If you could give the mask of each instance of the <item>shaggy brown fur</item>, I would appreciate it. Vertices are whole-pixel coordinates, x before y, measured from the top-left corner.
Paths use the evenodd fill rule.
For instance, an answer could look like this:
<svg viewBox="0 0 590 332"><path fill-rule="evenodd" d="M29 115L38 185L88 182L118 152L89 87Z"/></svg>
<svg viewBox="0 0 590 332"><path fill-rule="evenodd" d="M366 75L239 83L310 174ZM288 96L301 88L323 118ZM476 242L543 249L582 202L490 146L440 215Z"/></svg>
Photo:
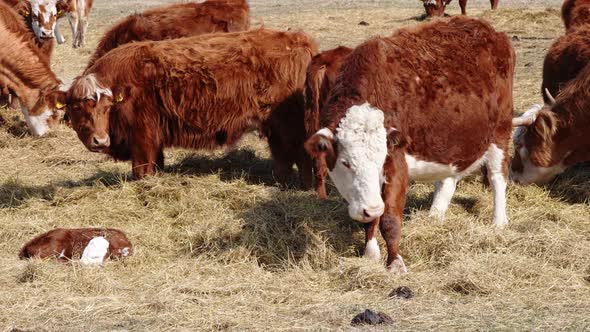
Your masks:
<svg viewBox="0 0 590 332"><path fill-rule="evenodd" d="M446 7L452 0L423 0L423 2L427 17L443 16L445 11ZM467 0L459 0L459 4L461 9L462 15L467 15L466 10ZM500 0L490 0L491 8L496 9Z"/></svg>
<svg viewBox="0 0 590 332"><path fill-rule="evenodd" d="M215 32L236 32L250 29L249 5L246 0L210 0L202 3L188 3L176 4L154 8L129 16L118 23L104 34L87 66L89 68L101 57L112 49L133 41L160 40L192 36Z"/></svg>
<svg viewBox="0 0 590 332"><path fill-rule="evenodd" d="M35 47L31 35L18 16L14 11L3 3L0 3L0 64L0 86L3 91L8 91L19 99L22 105L26 107L31 115L38 115L47 109L47 105L43 97L44 93L56 89L61 83L50 69L39 49Z"/></svg>
<svg viewBox="0 0 590 332"><path fill-rule="evenodd" d="M590 63L590 25L585 25L572 30L555 41L549 50L545 58L543 66L543 78L541 90L545 103L549 103L550 99L545 92L547 88L553 97L557 97L565 85L576 77L585 66Z"/></svg>
<svg viewBox="0 0 590 332"><path fill-rule="evenodd" d="M310 181L311 163L303 148L305 133L303 117L303 89L306 69L317 49L315 42L302 32L282 32L260 29L249 32L207 35L154 42L138 42L122 46L101 57L84 75L76 79L67 93L56 92L48 99L65 103L73 126L82 142L92 151L102 151L120 160L132 160L134 177L139 178L154 173L156 166L162 167L164 162L163 147L180 147L198 149L212 149L235 144L245 131L255 126L268 138L279 179L283 182L293 163L310 174L306 178ZM100 99L95 95L102 90Z"/></svg>
<svg viewBox="0 0 590 332"><path fill-rule="evenodd" d="M88 244L93 238L102 236L109 242L109 246L106 258L118 258L131 255L133 250L132 245L125 234L120 230L108 228L96 228L66 229L58 228L38 236L26 243L19 253L19 259L36 258L45 258L54 257L61 261L65 261L80 258L84 250Z"/></svg>
<svg viewBox="0 0 590 332"><path fill-rule="evenodd" d="M409 154L420 160L455 166L460 172L484 155L490 145L494 144L505 153L502 168L506 180L508 175L508 148L512 127L511 121L513 108L512 93L515 54L506 34L495 32L489 23L461 16L402 29L390 37L370 39L356 48L346 59L322 113L321 124L336 133L339 122L350 107L368 102L385 113L385 128L396 128L389 137L389 155L384 165L385 182L383 189L385 210L379 225L388 249L388 266L398 257L408 171L404 155ZM334 166L329 161L337 158L337 149L325 149L326 145L334 145L334 141L318 141L319 135L315 135L305 144L314 157L327 158L329 168Z"/></svg>
<svg viewBox="0 0 590 332"><path fill-rule="evenodd" d="M334 49L322 52L314 57L307 70L307 75L305 87L305 122L307 137L309 138L320 129L320 111L327 99L328 95L334 84L341 66L345 58L354 50L350 48L342 46ZM321 199L326 198L325 179L327 172L327 167L321 158L314 160L314 172L316 176L316 189Z"/></svg>
<svg viewBox="0 0 590 332"><path fill-rule="evenodd" d="M580 26L583 26L590 22L590 0L565 0L561 8L561 13L564 24L567 31L570 31Z"/></svg>
<svg viewBox="0 0 590 332"><path fill-rule="evenodd" d="M590 66L585 66L583 70L572 80L567 83L556 98L555 104L546 106L539 114L534 123L525 131L523 143L529 153L530 160L535 166L546 167L551 167L562 163L566 167L590 160L590 142L587 138L587 131L590 126L590 117L588 113L590 109ZM522 161L519 153L514 153L512 169L518 172L522 171Z"/></svg>

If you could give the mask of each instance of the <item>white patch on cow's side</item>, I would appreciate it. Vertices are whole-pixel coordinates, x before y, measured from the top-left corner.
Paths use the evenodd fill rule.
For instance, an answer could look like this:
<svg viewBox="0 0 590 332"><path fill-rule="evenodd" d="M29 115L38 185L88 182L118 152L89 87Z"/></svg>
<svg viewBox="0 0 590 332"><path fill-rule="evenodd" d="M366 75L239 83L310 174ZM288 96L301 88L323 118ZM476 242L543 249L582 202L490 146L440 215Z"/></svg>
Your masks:
<svg viewBox="0 0 590 332"><path fill-rule="evenodd" d="M81 77L77 80L76 84L81 86L82 90L82 96L80 97L91 100L95 100L99 102L102 95L106 96L113 97L112 91L108 88L101 85L94 74L89 74Z"/></svg>
<svg viewBox="0 0 590 332"><path fill-rule="evenodd" d="M456 184L457 180L453 177L448 177L440 181L435 181L435 189L434 193L433 202L430 211L430 216L443 220L445 215L447 211L456 188Z"/></svg>
<svg viewBox="0 0 590 332"><path fill-rule="evenodd" d="M499 149L495 144L491 144L487 154L487 161L486 166L488 170L488 176L490 180L494 194L494 209L493 222L496 227L503 228L508 222L506 211L506 194L507 180L503 170L504 160L506 157L503 150Z"/></svg>
<svg viewBox="0 0 590 332"><path fill-rule="evenodd" d="M407 269L403 260L402 256L398 255L396 259L388 266L388 270L392 273L396 275L403 275L407 273Z"/></svg>
<svg viewBox="0 0 590 332"><path fill-rule="evenodd" d="M420 160L413 156L406 153L405 158L408 168L408 172L410 179L418 181L430 182L442 179L456 175L456 167L452 165L448 165L439 163Z"/></svg>
<svg viewBox="0 0 590 332"><path fill-rule="evenodd" d="M373 238L368 241L367 241L365 249L364 254L363 256L369 259L378 261L381 258L380 253L380 249L377 241L375 237L373 237Z"/></svg>
<svg viewBox="0 0 590 332"><path fill-rule="evenodd" d="M335 166L329 173L330 177L340 193L347 200L349 214L352 219L363 222L370 222L384 213L384 203L381 196L381 187L383 183L383 167L387 154L387 135L384 125L384 113L366 103L361 105L350 107L340 122L336 132L336 140L338 154Z"/></svg>
<svg viewBox="0 0 590 332"><path fill-rule="evenodd" d="M42 136L49 131L48 119L54 114L50 110L46 110L41 114L37 116L30 115L26 106L21 104L21 110L24 116L28 126L30 130L33 135L38 137Z"/></svg>
<svg viewBox="0 0 590 332"><path fill-rule="evenodd" d="M100 236L92 239L84 250L80 262L84 265L93 265L102 264L106 256L108 251L109 243L104 237Z"/></svg>
<svg viewBox="0 0 590 332"><path fill-rule="evenodd" d="M539 185L547 183L553 179L557 175L563 172L567 167L560 163L550 167L543 167L534 165L530 159L528 150L525 146L521 146L516 152L519 153L523 168L521 172L515 172L511 170L511 179L516 182L525 185L534 183ZM565 156L569 155L568 152Z"/></svg>

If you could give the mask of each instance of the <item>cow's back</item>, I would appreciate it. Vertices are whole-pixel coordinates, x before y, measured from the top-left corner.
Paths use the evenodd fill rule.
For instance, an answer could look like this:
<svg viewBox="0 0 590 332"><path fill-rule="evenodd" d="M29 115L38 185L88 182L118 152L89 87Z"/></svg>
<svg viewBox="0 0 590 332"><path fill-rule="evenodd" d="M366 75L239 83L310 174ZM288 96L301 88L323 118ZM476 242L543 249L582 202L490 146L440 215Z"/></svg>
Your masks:
<svg viewBox="0 0 590 332"><path fill-rule="evenodd" d="M565 0L562 6L561 11L562 19L564 23L566 30L570 31L571 30L584 25L590 23L590 0Z"/></svg>
<svg viewBox="0 0 590 332"><path fill-rule="evenodd" d="M550 101L544 90L548 89L552 96L556 97L560 91L568 82L576 77L580 72L590 61L590 25L585 25L578 28L558 38L553 44L549 50L544 60L543 69L543 80L541 90L545 103Z"/></svg>
<svg viewBox="0 0 590 332"><path fill-rule="evenodd" d="M455 165L461 170L470 165L486 151L497 135L508 138L511 128L512 106L512 85L515 57L513 49L506 35L495 31L488 23L464 17L456 17L449 20L439 20L415 27L404 29L387 38L374 38L357 47L344 64L339 82L333 91L325 119L336 118L330 109L343 109L338 100L342 96L358 96L357 104L366 101L384 111L386 128L395 127L411 139L407 152L420 159Z"/></svg>

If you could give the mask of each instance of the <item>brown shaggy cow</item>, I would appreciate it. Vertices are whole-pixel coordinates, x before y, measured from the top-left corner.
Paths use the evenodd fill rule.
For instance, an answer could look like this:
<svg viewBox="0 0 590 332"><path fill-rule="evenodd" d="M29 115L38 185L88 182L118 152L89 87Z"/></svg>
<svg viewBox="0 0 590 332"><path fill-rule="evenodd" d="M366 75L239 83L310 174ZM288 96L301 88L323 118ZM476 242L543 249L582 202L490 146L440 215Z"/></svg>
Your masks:
<svg viewBox="0 0 590 332"><path fill-rule="evenodd" d="M108 228L94 228L66 229L58 228L40 235L36 237L24 245L19 254L19 259L34 258L45 258L54 257L61 261L65 261L77 258L81 258L82 264L101 264L105 258L118 258L130 256L133 250L132 245L124 233L120 230Z"/></svg>
<svg viewBox="0 0 590 332"><path fill-rule="evenodd" d="M581 162L590 161L590 141L587 136L587 131L590 126L590 119L588 112L590 105L590 66L586 65L577 76L563 87L553 103L547 104L543 107L533 108L520 117L513 120L513 124L518 127L513 136L515 152L511 162L511 176L515 182L523 184L545 184L569 167Z"/></svg>
<svg viewBox="0 0 590 332"><path fill-rule="evenodd" d="M553 43L544 60L543 69L543 78L541 90L545 103L551 103L553 96L557 96L565 85L571 80L575 78L586 65L590 63L590 25L585 25L572 30L559 38ZM550 95L546 94L548 90Z"/></svg>
<svg viewBox="0 0 590 332"><path fill-rule="evenodd" d="M302 32L282 32L260 29L246 32L208 35L168 40L131 43L117 48L102 57L81 76L76 79L67 93L57 91L49 96L49 101L65 104L74 129L88 150L107 153L119 160L131 160L135 179L153 174L157 166L164 167L164 147L180 147L196 149L212 149L235 144L246 130L257 126L268 139L279 181L284 182L294 163L301 169L307 170L303 184L311 182L311 161L304 150L305 130L303 118L303 91L306 69L317 49L315 42Z"/></svg>
<svg viewBox="0 0 590 332"><path fill-rule="evenodd" d="M101 57L110 50L133 41L160 40L192 36L216 32L234 32L248 30L250 25L249 8L247 0L210 0L202 3L186 3L170 5L149 9L141 13L130 15L109 29L102 38L88 64L87 68L91 67L97 59Z"/></svg>
<svg viewBox="0 0 590 332"><path fill-rule="evenodd" d="M407 185L410 179L436 181L431 214L443 218L454 193L457 181L483 165L487 167L489 179L494 191L494 224L500 228L507 223L505 192L508 174L508 146L511 133L513 76L515 60L515 53L506 34L495 31L488 23L458 15L448 20L440 20L400 30L391 37L370 39L356 48L346 59L322 113L322 128L306 142L306 148L314 158L324 158L328 166L330 177L341 194L348 202L349 217L366 224L366 256L378 259L380 255L375 235L378 226L386 242L388 254L387 265L393 273L406 273L406 268L400 253L401 230Z"/></svg>
<svg viewBox="0 0 590 332"><path fill-rule="evenodd" d="M422 0L427 16L428 17L443 16L445 11L446 7L452 0ZM462 15L466 15L466 8L467 0L459 0L459 4L461 9ZM496 9L500 0L490 0L491 8Z"/></svg>
<svg viewBox="0 0 590 332"><path fill-rule="evenodd" d="M334 49L325 51L315 56L307 69L305 88L305 120L306 132L308 139L320 129L320 113L335 82L341 66L345 58L354 50L348 47L341 46ZM321 199L326 198L325 177L327 173L327 167L322 159L316 159L313 168L316 180L316 189Z"/></svg>
<svg viewBox="0 0 590 332"><path fill-rule="evenodd" d="M4 3L0 3L0 87L3 93L9 93L19 99L22 111L31 131L35 135L40 136L46 133L55 118L52 104L49 108L44 99L44 93L57 89L61 83L51 70L40 51L35 45L30 33L18 15Z"/></svg>
<svg viewBox="0 0 590 332"><path fill-rule="evenodd" d="M577 27L585 25L590 22L590 0L565 0L562 5L561 10L562 19L564 23L566 30L569 31Z"/></svg>

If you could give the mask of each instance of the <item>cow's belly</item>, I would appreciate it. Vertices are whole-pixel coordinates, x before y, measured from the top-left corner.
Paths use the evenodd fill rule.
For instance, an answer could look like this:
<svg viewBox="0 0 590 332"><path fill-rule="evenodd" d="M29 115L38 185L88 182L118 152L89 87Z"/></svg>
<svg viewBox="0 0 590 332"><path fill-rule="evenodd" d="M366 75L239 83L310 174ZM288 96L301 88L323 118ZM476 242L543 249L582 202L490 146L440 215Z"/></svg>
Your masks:
<svg viewBox="0 0 590 332"><path fill-rule="evenodd" d="M444 179L450 177L460 179L469 174L482 165L485 160L485 154L479 158L469 166L463 170L459 170L454 164L446 164L430 161L421 160L411 155L407 154L406 153L405 158L408 168L409 176L411 180L430 182Z"/></svg>

